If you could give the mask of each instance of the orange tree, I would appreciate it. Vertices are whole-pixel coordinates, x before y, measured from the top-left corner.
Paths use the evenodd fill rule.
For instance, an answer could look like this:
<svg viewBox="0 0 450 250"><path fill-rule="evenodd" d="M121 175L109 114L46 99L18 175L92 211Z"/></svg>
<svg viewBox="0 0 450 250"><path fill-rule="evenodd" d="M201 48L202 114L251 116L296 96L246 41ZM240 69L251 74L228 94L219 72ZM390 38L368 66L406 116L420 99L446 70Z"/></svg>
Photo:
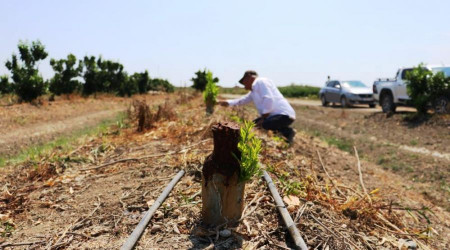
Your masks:
<svg viewBox="0 0 450 250"><path fill-rule="evenodd" d="M6 61L5 66L12 72L13 87L14 91L19 97L21 101L29 102L44 94L47 88L47 84L39 73L37 62L45 59L49 55L40 41L34 41L30 44L26 42L19 41L18 47L20 56L20 62L17 56L13 53L11 60Z"/></svg>
<svg viewBox="0 0 450 250"><path fill-rule="evenodd" d="M67 94L73 93L73 92L81 87L81 83L75 79L81 74L83 67L82 61L78 61L78 66L77 63L77 59L73 54L69 54L66 59L62 59L58 60L52 59L50 60L50 64L55 72L54 77L50 81L49 90L56 95Z"/></svg>

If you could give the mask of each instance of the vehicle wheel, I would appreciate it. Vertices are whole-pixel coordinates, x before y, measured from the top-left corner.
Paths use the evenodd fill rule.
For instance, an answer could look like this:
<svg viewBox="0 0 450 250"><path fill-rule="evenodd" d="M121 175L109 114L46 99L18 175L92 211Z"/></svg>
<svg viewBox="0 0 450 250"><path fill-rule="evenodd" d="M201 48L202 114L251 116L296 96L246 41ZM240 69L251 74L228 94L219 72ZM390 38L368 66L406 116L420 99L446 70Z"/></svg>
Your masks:
<svg viewBox="0 0 450 250"><path fill-rule="evenodd" d="M438 97L435 102L434 105L435 112L441 114L446 114L450 113L450 103L447 97L443 96L439 97Z"/></svg>
<svg viewBox="0 0 450 250"><path fill-rule="evenodd" d="M393 98L391 94L384 94L381 99L381 103L380 104L384 113L391 113L395 112L396 108L396 106L393 101Z"/></svg>
<svg viewBox="0 0 450 250"><path fill-rule="evenodd" d="M376 106L376 104L369 104L370 109L371 108L375 108Z"/></svg>
<svg viewBox="0 0 450 250"><path fill-rule="evenodd" d="M341 104L342 108L346 108L350 106L349 105L346 97L344 96L342 96L340 102L341 100Z"/></svg>
<svg viewBox="0 0 450 250"><path fill-rule="evenodd" d="M327 105L328 107L329 102L327 102L325 97L323 94L321 97L322 106L326 107Z"/></svg>

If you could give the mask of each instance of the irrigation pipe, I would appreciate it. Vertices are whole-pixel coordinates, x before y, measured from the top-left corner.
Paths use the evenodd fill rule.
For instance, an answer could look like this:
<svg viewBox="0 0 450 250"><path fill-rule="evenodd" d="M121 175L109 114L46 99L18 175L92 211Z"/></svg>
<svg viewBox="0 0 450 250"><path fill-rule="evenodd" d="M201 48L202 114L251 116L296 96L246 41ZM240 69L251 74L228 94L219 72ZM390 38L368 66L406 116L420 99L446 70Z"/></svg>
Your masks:
<svg viewBox="0 0 450 250"><path fill-rule="evenodd" d="M146 213L132 233L128 238L126 242L122 245L121 250L129 250L133 249L137 241L138 241L145 229L153 215L159 207L162 204L176 184L184 174L185 172L184 170L180 170L177 174L166 187L158 198Z"/></svg>
<svg viewBox="0 0 450 250"><path fill-rule="evenodd" d="M265 170L263 172L264 178L268 184L269 189L275 201L277 207L290 234L294 241L296 250L297 249L304 250L308 249L295 224L288 212L283 201L278 192L271 178Z"/></svg>

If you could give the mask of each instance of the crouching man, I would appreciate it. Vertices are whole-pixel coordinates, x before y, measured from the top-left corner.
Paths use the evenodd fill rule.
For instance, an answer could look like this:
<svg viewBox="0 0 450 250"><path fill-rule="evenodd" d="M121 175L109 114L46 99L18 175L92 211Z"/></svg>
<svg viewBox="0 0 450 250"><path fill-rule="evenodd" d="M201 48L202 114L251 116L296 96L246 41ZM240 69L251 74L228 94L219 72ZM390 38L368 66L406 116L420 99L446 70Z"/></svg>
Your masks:
<svg viewBox="0 0 450 250"><path fill-rule="evenodd" d="M254 120L257 127L261 127L267 130L275 131L281 133L285 138L288 143L292 144L295 133L293 129L290 126L294 121L296 117L294 110L275 85L268 78L258 77L256 72L252 70L247 70L239 82L250 92L241 98L233 100L221 100L217 103L225 107L227 106L244 105L252 101L256 107L260 115L261 116Z"/></svg>

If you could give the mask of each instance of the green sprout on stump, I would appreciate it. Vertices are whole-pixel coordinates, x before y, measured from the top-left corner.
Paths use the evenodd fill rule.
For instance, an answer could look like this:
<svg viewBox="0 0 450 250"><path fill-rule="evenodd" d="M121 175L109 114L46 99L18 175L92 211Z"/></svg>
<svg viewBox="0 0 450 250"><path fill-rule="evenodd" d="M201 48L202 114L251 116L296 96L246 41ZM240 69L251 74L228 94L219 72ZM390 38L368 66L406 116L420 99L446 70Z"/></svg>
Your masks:
<svg viewBox="0 0 450 250"><path fill-rule="evenodd" d="M238 159L241 167L241 173L240 171L239 181L244 182L249 181L252 177L261 173L258 156L261 150L261 140L255 137L255 134L251 131L255 124L246 120L240 130L240 140L238 144L238 148L241 153L241 159Z"/></svg>
<svg viewBox="0 0 450 250"><path fill-rule="evenodd" d="M206 105L206 109L207 113L212 114L214 110L214 106L217 102L217 100L216 100L219 90L217 86L214 81L213 75L211 71L208 71L206 75L206 79L207 81L206 85L205 90L203 93L204 100Z"/></svg>

